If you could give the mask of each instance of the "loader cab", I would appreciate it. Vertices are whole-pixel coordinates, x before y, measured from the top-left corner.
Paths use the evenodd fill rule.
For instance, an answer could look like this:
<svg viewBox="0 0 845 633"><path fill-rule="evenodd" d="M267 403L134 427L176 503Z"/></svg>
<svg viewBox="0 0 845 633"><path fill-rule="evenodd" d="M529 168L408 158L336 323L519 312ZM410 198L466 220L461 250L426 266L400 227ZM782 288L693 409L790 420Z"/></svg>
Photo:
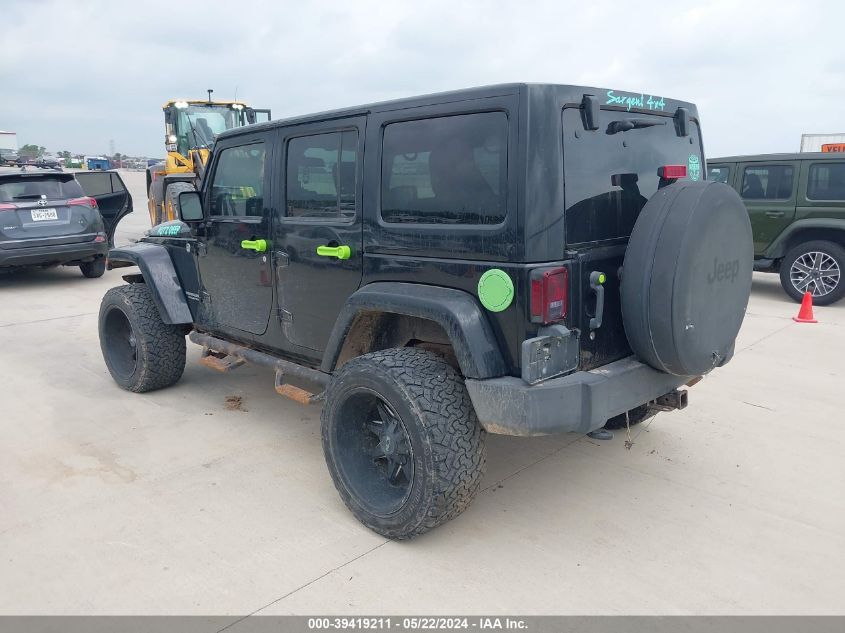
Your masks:
<svg viewBox="0 0 845 633"><path fill-rule="evenodd" d="M270 120L270 110L251 108L240 102L186 101L170 101L164 105L166 141L167 152L174 152L187 157L192 149L205 149L210 148L217 136L223 131Z"/></svg>

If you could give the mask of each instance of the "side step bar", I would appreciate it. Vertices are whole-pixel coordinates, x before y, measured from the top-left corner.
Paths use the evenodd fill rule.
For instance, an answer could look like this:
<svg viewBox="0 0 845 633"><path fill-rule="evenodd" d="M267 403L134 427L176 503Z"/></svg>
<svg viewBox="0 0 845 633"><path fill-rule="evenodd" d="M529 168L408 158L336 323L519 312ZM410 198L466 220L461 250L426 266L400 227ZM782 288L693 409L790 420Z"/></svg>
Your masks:
<svg viewBox="0 0 845 633"><path fill-rule="evenodd" d="M247 362L272 368L275 372L275 389L277 393L303 404L310 404L322 400L324 391L313 393L285 382L285 376L290 376L325 389L330 379L330 375L318 370L305 367L252 348L234 343L192 330L189 336L190 341L203 347L202 363L215 370L227 372Z"/></svg>

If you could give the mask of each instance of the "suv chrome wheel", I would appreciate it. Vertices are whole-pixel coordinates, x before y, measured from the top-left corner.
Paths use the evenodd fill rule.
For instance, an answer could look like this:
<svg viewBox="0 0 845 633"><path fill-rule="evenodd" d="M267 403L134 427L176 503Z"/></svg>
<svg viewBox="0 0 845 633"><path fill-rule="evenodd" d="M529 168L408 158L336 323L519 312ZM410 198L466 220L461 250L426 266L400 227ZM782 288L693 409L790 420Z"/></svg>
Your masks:
<svg viewBox="0 0 845 633"><path fill-rule="evenodd" d="M842 283L842 270L845 266L845 249L842 245L826 240L815 240L798 244L787 252L780 266L780 278L782 286L788 295L796 302L800 302L805 292L810 292L815 304L821 306L833 304L845 296L845 283Z"/></svg>
<svg viewBox="0 0 845 633"><path fill-rule="evenodd" d="M810 251L798 257L792 264L790 268L790 281L799 292L810 292L813 297L822 297L834 291L837 287L840 281L841 272L839 263L830 254L819 251Z"/></svg>

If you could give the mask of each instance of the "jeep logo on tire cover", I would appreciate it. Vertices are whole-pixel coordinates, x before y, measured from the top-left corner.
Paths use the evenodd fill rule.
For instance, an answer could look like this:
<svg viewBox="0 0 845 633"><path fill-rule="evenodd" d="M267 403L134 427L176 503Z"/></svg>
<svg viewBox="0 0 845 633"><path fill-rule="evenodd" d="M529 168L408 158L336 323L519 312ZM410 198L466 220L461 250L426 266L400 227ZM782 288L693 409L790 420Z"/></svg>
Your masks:
<svg viewBox="0 0 845 633"><path fill-rule="evenodd" d="M714 259L714 265L713 269L708 275L707 279L709 284L712 284L716 281L723 281L728 280L732 283L734 282L739 272L740 263L738 259L727 262L719 262L718 259Z"/></svg>

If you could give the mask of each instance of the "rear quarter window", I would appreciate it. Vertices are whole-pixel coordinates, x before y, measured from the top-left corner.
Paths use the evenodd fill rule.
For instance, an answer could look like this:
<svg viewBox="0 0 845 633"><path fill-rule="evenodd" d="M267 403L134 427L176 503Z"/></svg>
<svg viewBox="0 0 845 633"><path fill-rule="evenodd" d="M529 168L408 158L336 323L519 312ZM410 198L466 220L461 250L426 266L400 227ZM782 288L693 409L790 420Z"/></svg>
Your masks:
<svg viewBox="0 0 845 633"><path fill-rule="evenodd" d="M507 180L508 118L504 112L484 112L393 123L386 126L383 139L381 192L381 216L386 223L478 225L497 225L505 220L507 205Z"/></svg>
<svg viewBox="0 0 845 633"><path fill-rule="evenodd" d="M835 162L827 163L812 164L809 169L807 192L807 198L811 200L836 201L845 201L845 162Z"/></svg>

